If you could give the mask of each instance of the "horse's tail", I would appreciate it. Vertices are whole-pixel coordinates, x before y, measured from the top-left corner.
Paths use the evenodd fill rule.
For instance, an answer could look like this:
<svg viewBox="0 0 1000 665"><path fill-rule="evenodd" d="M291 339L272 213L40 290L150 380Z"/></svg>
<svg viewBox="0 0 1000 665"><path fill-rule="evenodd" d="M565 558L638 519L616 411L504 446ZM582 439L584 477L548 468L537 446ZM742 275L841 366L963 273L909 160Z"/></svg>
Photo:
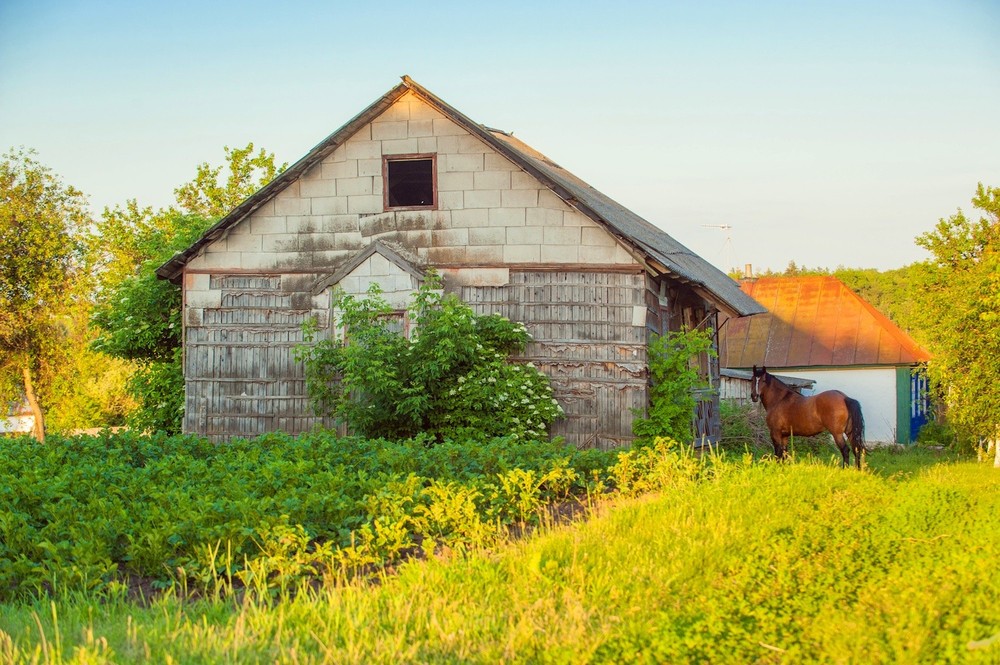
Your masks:
<svg viewBox="0 0 1000 665"><path fill-rule="evenodd" d="M860 403L856 400L849 397L845 397L845 401L848 411L849 418L848 429L848 437L852 444L855 448L867 451L864 442L864 433L865 425Z"/></svg>

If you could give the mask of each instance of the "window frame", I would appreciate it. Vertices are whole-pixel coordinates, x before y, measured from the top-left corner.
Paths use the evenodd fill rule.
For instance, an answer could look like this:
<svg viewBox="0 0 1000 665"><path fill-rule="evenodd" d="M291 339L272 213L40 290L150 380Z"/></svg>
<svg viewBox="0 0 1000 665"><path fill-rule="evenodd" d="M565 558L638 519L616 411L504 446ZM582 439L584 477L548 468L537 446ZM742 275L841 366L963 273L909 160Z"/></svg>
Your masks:
<svg viewBox="0 0 1000 665"><path fill-rule="evenodd" d="M383 207L385 211L426 210L438 210L438 181L436 153L407 153L403 154L383 155L382 167L383 189ZM389 202L389 163L405 161L423 161L428 159L431 163L432 189L432 204L415 206L391 206Z"/></svg>

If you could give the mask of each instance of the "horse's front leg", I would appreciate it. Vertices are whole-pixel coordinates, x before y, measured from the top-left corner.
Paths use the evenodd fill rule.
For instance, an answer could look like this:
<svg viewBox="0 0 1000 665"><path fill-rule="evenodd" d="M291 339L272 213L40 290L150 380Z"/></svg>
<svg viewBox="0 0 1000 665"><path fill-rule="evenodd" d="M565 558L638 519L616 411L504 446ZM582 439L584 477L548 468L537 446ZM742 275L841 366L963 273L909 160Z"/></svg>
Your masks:
<svg viewBox="0 0 1000 665"><path fill-rule="evenodd" d="M777 460L781 461L785 460L787 448L787 440L782 434L772 434L771 437L775 456Z"/></svg>

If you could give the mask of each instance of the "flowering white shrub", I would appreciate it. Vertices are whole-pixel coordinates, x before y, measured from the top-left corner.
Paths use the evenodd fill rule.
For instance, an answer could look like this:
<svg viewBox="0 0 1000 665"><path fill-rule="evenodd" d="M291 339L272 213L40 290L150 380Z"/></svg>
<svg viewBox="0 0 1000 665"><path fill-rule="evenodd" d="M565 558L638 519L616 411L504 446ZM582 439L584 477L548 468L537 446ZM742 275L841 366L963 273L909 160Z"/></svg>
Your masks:
<svg viewBox="0 0 1000 665"><path fill-rule="evenodd" d="M516 440L545 439L548 426L563 413L553 394L547 377L530 363L524 365L508 360L511 355L523 352L531 337L523 324L498 315L480 316L453 294L442 294L438 277L431 274L413 298L409 311L413 331L409 339L393 325L392 309L375 286L364 299L339 293L333 306L346 333L345 340L324 340L298 348L298 356L305 364L308 391L318 414L343 420L357 434L390 438L406 438L427 432L437 440L505 436ZM307 343L314 340L316 327L306 329Z"/></svg>

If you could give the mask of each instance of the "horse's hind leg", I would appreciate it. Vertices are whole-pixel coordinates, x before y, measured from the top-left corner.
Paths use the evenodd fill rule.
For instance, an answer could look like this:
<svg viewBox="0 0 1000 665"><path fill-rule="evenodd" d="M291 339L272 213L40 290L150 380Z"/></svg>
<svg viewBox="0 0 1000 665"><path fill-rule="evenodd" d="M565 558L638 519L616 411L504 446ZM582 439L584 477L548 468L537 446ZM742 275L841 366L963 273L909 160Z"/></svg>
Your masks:
<svg viewBox="0 0 1000 665"><path fill-rule="evenodd" d="M862 460L863 446L856 444L852 443L857 469L861 471L862 465Z"/></svg>
<svg viewBox="0 0 1000 665"><path fill-rule="evenodd" d="M846 468L850 466L850 448L843 433L838 434L834 434L834 440L842 456L842 468Z"/></svg>

